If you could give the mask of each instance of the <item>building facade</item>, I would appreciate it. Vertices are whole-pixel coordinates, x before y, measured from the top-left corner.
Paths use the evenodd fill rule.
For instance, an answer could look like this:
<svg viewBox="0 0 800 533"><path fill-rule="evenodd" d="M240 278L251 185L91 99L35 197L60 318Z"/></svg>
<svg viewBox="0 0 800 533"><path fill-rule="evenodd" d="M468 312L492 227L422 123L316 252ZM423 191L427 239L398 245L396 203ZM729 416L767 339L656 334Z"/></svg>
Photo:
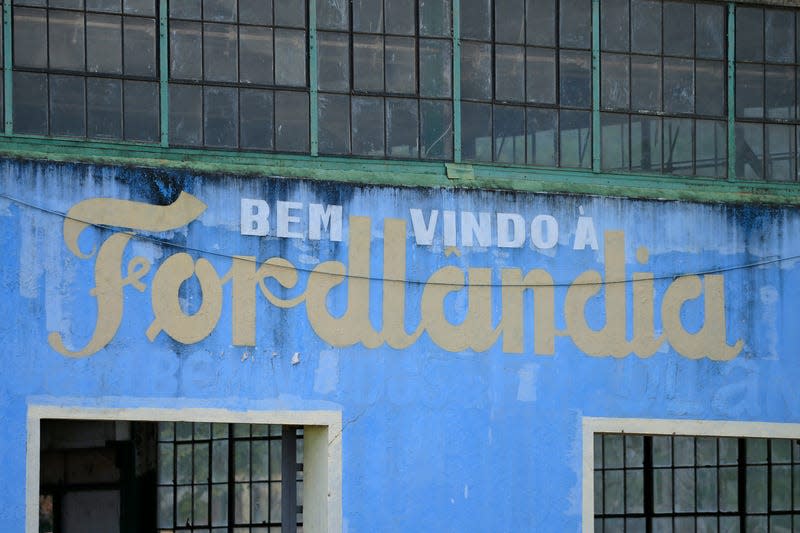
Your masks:
<svg viewBox="0 0 800 533"><path fill-rule="evenodd" d="M653 0L6 0L2 9L3 133L0 137L0 306L3 373L0 382L1 531L60 532L547 531L800 531L800 403L797 396L799 330L792 326L800 291L800 160L800 9L790 5Z"/></svg>

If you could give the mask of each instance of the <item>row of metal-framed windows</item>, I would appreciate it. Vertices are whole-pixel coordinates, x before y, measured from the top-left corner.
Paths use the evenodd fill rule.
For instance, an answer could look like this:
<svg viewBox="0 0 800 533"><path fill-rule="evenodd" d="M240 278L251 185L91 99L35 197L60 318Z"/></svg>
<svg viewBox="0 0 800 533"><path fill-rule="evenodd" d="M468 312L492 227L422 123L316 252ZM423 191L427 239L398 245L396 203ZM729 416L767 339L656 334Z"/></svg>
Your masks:
<svg viewBox="0 0 800 533"><path fill-rule="evenodd" d="M106 0L13 0L11 7L11 57L2 62L11 68L11 116L6 117L7 133L157 143L173 146L431 160L459 160L613 171L724 177L796 182L798 173L800 57L797 10L678 0L580 0L462 0L457 13L451 0L310 0ZM734 66L735 103L729 111L728 69ZM728 50L728 33L735 31L735 46ZM593 35L593 8L597 15L597 35Z"/></svg>
<svg viewBox="0 0 800 533"><path fill-rule="evenodd" d="M790 532L800 530L800 442L792 439L783 439L595 433L594 440L594 529L598 533L621 532Z"/></svg>

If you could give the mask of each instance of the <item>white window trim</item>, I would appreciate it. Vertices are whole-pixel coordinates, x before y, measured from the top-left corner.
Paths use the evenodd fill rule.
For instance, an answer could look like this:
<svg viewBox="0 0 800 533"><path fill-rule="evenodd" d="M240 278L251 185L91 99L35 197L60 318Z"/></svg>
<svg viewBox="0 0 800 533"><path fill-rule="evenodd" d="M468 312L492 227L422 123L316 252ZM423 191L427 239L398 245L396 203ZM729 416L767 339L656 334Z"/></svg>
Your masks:
<svg viewBox="0 0 800 533"><path fill-rule="evenodd" d="M262 424L284 424L304 426L304 532L313 533L342 532L342 449L341 442L342 420L340 411L285 410L271 411L237 411L207 408L94 408L53 405L28 405L27 419L26 484L26 533L35 533L39 531L40 425L41 419L108 420L131 421L175 421Z"/></svg>
<svg viewBox="0 0 800 533"><path fill-rule="evenodd" d="M800 424L780 423L721 421L707 420L643 419L627 418L604 418L582 417L582 447L583 451L582 478L582 532L587 533L594 533L594 433L622 433L656 435L676 435L699 436L777 438L800 439Z"/></svg>

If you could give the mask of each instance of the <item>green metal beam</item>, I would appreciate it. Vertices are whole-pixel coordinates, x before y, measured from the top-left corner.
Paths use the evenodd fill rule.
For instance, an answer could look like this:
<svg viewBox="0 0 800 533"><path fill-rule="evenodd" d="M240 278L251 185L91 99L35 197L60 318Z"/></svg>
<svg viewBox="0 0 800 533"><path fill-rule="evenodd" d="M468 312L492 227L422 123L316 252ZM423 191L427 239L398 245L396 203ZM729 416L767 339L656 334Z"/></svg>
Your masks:
<svg viewBox="0 0 800 533"><path fill-rule="evenodd" d="M4 131L7 136L13 134L13 83L12 74L13 70L12 43L13 36L12 31L12 11L11 0L3 0L3 62L4 74L3 78L4 112Z"/></svg>
<svg viewBox="0 0 800 533"><path fill-rule="evenodd" d="M595 172L601 172L601 132L600 109L600 0L592 0L592 129L592 170Z"/></svg>
<svg viewBox="0 0 800 533"><path fill-rule="evenodd" d="M735 107L735 4L731 2L727 6L727 104L728 108L727 119L727 137L728 181L734 181L737 179L736 170Z"/></svg>
<svg viewBox="0 0 800 533"><path fill-rule="evenodd" d="M309 83L310 87L309 104L310 128L310 150L311 156L318 156L319 144L319 117L318 94L318 58L317 25L316 0L308 0L309 40Z"/></svg>
<svg viewBox="0 0 800 533"><path fill-rule="evenodd" d="M169 144L169 50L168 27L168 1L161 1L159 4L159 79L160 101L160 140L161 146L167 147Z"/></svg>
<svg viewBox="0 0 800 533"><path fill-rule="evenodd" d="M452 61L453 119L453 140L454 162L459 164L462 160L462 138L461 93L461 68L460 15L460 0L453 0L452 5L452 48L453 46Z"/></svg>
<svg viewBox="0 0 800 533"><path fill-rule="evenodd" d="M67 162L80 162L161 169L184 169L196 172L258 177L271 175L353 183L376 184L409 187L437 187L593 195L719 203L755 203L800 206L800 196L797 185L782 183L731 181L708 178L631 174L596 173L589 170L548 169L506 165L461 165L437 162L384 160L250 153L214 150L166 148L155 145L140 145L77 140L60 140L37 137L0 137L0 157Z"/></svg>

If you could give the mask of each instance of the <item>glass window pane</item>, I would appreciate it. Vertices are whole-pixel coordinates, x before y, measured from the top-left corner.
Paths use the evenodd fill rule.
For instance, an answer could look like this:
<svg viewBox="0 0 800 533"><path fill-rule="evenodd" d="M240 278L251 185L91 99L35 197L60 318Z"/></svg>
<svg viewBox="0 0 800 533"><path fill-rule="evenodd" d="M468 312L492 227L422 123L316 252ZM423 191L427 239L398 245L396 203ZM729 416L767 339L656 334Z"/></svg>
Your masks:
<svg viewBox="0 0 800 533"><path fill-rule="evenodd" d="M269 441L265 440L252 441L252 449L251 456L252 460L251 471L251 480L256 481L264 481L268 480L269 474L269 463L270 459L269 454Z"/></svg>
<svg viewBox="0 0 800 533"><path fill-rule="evenodd" d="M741 7L737 7L736 12L736 59L742 61L763 61L764 56L763 51L763 41L764 37L763 30L763 9L759 8Z"/></svg>
<svg viewBox="0 0 800 533"><path fill-rule="evenodd" d="M420 63L419 68L420 84L419 91L421 97L449 97L451 93L451 74L452 70L451 57L451 42L445 40L419 39L419 57Z"/></svg>
<svg viewBox="0 0 800 533"><path fill-rule="evenodd" d="M682 513L689 513L694 512L694 495L695 491L694 476L694 468L677 468L674 470L675 482L675 512Z"/></svg>
<svg viewBox="0 0 800 533"><path fill-rule="evenodd" d="M495 42L522 44L525 42L525 0L494 0L495 15L494 19L495 29Z"/></svg>
<svg viewBox="0 0 800 533"><path fill-rule="evenodd" d="M281 495L281 488L279 483L270 483L270 517L271 521L277 522L281 521L281 510L282 512L281 504L282 500ZM272 531L269 533L278 533Z"/></svg>
<svg viewBox="0 0 800 533"><path fill-rule="evenodd" d="M560 111L560 137L559 144L560 166L586 168L591 167L591 126L590 113L581 111Z"/></svg>
<svg viewBox="0 0 800 533"><path fill-rule="evenodd" d="M350 108L349 95L319 94L319 153L340 154L350 154Z"/></svg>
<svg viewBox="0 0 800 533"><path fill-rule="evenodd" d="M787 463L792 461L792 447L793 441L788 439L771 439L769 442L771 454L771 463Z"/></svg>
<svg viewBox="0 0 800 533"><path fill-rule="evenodd" d="M631 169L640 170L647 173L659 173L662 168L662 122L660 117L639 116L635 115L631 117Z"/></svg>
<svg viewBox="0 0 800 533"><path fill-rule="evenodd" d="M76 136L81 137L85 136L85 87L83 78L74 76L61 76L51 75L50 80L50 119L51 135Z"/></svg>
<svg viewBox="0 0 800 533"><path fill-rule="evenodd" d="M766 142L767 158L765 162L766 178L772 181L793 181L795 177L796 149L795 136L795 127L791 125L766 124ZM776 480L775 476L783 471L773 466L773 488ZM780 496L773 492L773 503L780 500ZM790 495L790 490L785 493ZM773 505L773 510L778 508Z"/></svg>
<svg viewBox="0 0 800 533"><path fill-rule="evenodd" d="M306 2L294 0L273 0L275 12L274 15L275 24L278 26L283 26L297 28L306 28Z"/></svg>
<svg viewBox="0 0 800 533"><path fill-rule="evenodd" d="M384 53L382 36L362 35L354 34L353 39L353 85L355 90L382 92L384 88Z"/></svg>
<svg viewBox="0 0 800 533"><path fill-rule="evenodd" d="M742 123L736 123L736 175L745 179L763 179L764 175L763 168L763 126L760 124Z"/></svg>
<svg viewBox="0 0 800 533"><path fill-rule="evenodd" d="M560 66L559 81L560 101L561 105L571 107L589 108L591 104L591 61L590 54L585 52L567 51L561 50L560 55Z"/></svg>
<svg viewBox="0 0 800 533"><path fill-rule="evenodd" d="M202 116L202 86L170 84L169 89L169 127L170 131L169 136L171 144L181 145L199 146L202 142L202 129L203 125Z"/></svg>
<svg viewBox="0 0 800 533"><path fill-rule="evenodd" d="M316 8L317 16L317 26L320 29L337 30L347 30L349 25L349 2L344 2L337 0L313 0L317 2Z"/></svg>
<svg viewBox="0 0 800 533"><path fill-rule="evenodd" d="M414 38L398 37L385 37L385 45L386 91L390 93L399 93L414 94L416 90L416 42Z"/></svg>
<svg viewBox="0 0 800 533"><path fill-rule="evenodd" d="M13 124L15 133L40 134L44 135L48 134L48 101L47 76L43 74L37 74L21 72L15 72L13 78L14 99L13 104Z"/></svg>
<svg viewBox="0 0 800 533"><path fill-rule="evenodd" d="M697 473L697 512L717 512L717 470L714 468L698 468Z"/></svg>
<svg viewBox="0 0 800 533"><path fill-rule="evenodd" d="M620 114L603 113L601 116L601 167L605 170L629 170L629 143L630 133L629 128L628 115Z"/></svg>
<svg viewBox="0 0 800 533"><path fill-rule="evenodd" d="M318 81L320 90L341 91L348 91L350 79L349 68L349 39L347 34L324 32L319 32L318 37L319 54L317 63L319 70Z"/></svg>
<svg viewBox="0 0 800 533"><path fill-rule="evenodd" d="M306 73L306 35L305 31L281 29L274 29L275 49L275 84L289 86L305 86L307 82Z"/></svg>
<svg viewBox="0 0 800 533"><path fill-rule="evenodd" d="M667 112L690 113L694 112L694 60L685 59L667 58L663 59L664 83L664 110Z"/></svg>
<svg viewBox="0 0 800 533"><path fill-rule="evenodd" d="M204 79L211 81L222 81L233 82L238 80L237 71L238 54L237 47L237 27L232 24L226 24L204 23L203 28L203 57Z"/></svg>
<svg viewBox="0 0 800 533"><path fill-rule="evenodd" d="M644 470L629 470L625 472L625 489L626 495L625 502L626 506L625 513L644 513ZM638 531L638 529L628 531Z"/></svg>
<svg viewBox="0 0 800 533"><path fill-rule="evenodd" d="M492 96L492 44L466 42L462 44L461 61L461 75L462 97L470 99L491 100Z"/></svg>
<svg viewBox="0 0 800 533"><path fill-rule="evenodd" d="M205 146L234 148L238 146L238 92L236 88L216 87L204 87L204 142Z"/></svg>
<svg viewBox="0 0 800 533"><path fill-rule="evenodd" d="M719 490L720 496L719 500L721 512L732 512L738 510L738 469L735 467L724 467L719 469L719 481L720 485Z"/></svg>
<svg viewBox="0 0 800 533"><path fill-rule="evenodd" d="M228 462L229 442L226 440L212 442L212 459L211 482L227 482L228 478Z"/></svg>
<svg viewBox="0 0 800 533"><path fill-rule="evenodd" d="M414 35L416 26L415 21L415 0L392 0L386 2L385 8L386 12L385 23L385 30L387 34L404 35Z"/></svg>
<svg viewBox="0 0 800 533"><path fill-rule="evenodd" d="M539 103L552 104L556 103L556 66L555 51L551 49L527 47L526 50L526 101L533 103Z"/></svg>
<svg viewBox="0 0 800 533"><path fill-rule="evenodd" d="M630 31L629 22L629 0L608 0L601 3L601 50L625 52L629 50L629 35Z"/></svg>
<svg viewBox="0 0 800 533"><path fill-rule="evenodd" d="M659 513L670 513L673 511L672 496L673 492L672 473L672 469L655 469L653 472L653 499L654 497L653 508L654 512Z"/></svg>
<svg viewBox="0 0 800 533"><path fill-rule="evenodd" d="M309 106L307 94L296 92L275 92L275 106L276 150L307 152L309 148Z"/></svg>
<svg viewBox="0 0 800 533"><path fill-rule="evenodd" d="M461 37L465 39L473 39L487 41L491 39L491 25L490 0L461 0Z"/></svg>
<svg viewBox="0 0 800 533"><path fill-rule="evenodd" d="M764 32L765 40L765 59L770 62L791 63L795 61L795 29L794 18L791 11L774 9L765 9L765 28Z"/></svg>
<svg viewBox="0 0 800 533"><path fill-rule="evenodd" d="M725 63L718 61L706 61L698 60L695 65L696 71L696 85L697 89L696 100L696 113L699 115L706 115L721 116L725 113L726 107L726 92Z"/></svg>
<svg viewBox="0 0 800 533"><path fill-rule="evenodd" d="M200 20L202 11L202 3L195 0L169 0L169 14L170 18L177 18L195 20Z"/></svg>
<svg viewBox="0 0 800 533"><path fill-rule="evenodd" d="M749 513L763 513L767 511L768 488L767 479L767 466L759 466L757 467L746 467L747 480L746 487L746 511Z"/></svg>
<svg viewBox="0 0 800 533"><path fill-rule="evenodd" d="M657 57L637 56L631 56L631 85L630 106L633 111L660 111L662 107L662 73L661 58Z"/></svg>
<svg viewBox="0 0 800 533"><path fill-rule="evenodd" d="M282 442L279 440L273 440L270 444L270 480L275 481L279 481L282 479L281 462L281 458Z"/></svg>
<svg viewBox="0 0 800 533"><path fill-rule="evenodd" d="M193 525L198 526L208 525L208 509L209 501L208 486L193 486L193 502L194 506L193 511Z"/></svg>
<svg viewBox="0 0 800 533"><path fill-rule="evenodd" d="M84 40L84 21L83 14L79 12L54 10L50 9L48 13L48 41L50 60L50 68L70 70L84 70L84 53L85 49Z"/></svg>
<svg viewBox="0 0 800 533"><path fill-rule="evenodd" d="M620 434L610 434L608 435L604 435L603 442L604 468L622 468L624 465L624 437Z"/></svg>
<svg viewBox="0 0 800 533"><path fill-rule="evenodd" d="M661 2L656 0L631 0L631 51L635 53L658 54L661 52Z"/></svg>
<svg viewBox="0 0 800 533"><path fill-rule="evenodd" d="M690 466L694 465L694 459L695 455L694 446L694 437L678 436L673 437L673 444L674 464L677 466Z"/></svg>
<svg viewBox="0 0 800 533"><path fill-rule="evenodd" d="M253 483L251 490L251 499L252 513L251 520L255 523L266 523L269 519L269 483Z"/></svg>
<svg viewBox="0 0 800 533"><path fill-rule="evenodd" d="M601 97L602 107L606 109L625 109L629 108L630 100L629 59L629 55L604 53L601 57Z"/></svg>
<svg viewBox="0 0 800 533"><path fill-rule="evenodd" d="M763 117L764 81L764 73L762 65L756 65L736 63L736 116L743 117L759 118Z"/></svg>
<svg viewBox="0 0 800 533"><path fill-rule="evenodd" d="M239 0L239 14L241 23L257 25L273 25L273 4L272 0ZM297 2L297 4L303 4L306 2Z"/></svg>
<svg viewBox="0 0 800 533"><path fill-rule="evenodd" d="M795 68L790 66L765 65L765 99L766 115L768 118L789 119L794 119L795 97L795 89L796 85L795 76Z"/></svg>
<svg viewBox="0 0 800 533"><path fill-rule="evenodd" d="M663 9L664 53L667 55L673 55L685 57L692 57L694 53L694 5L690 3L676 2L664 2Z"/></svg>
<svg viewBox="0 0 800 533"><path fill-rule="evenodd" d="M526 43L530 45L549 46L555 46L556 42L555 36L556 0L526 0L526 13L528 14L526 18ZM535 17L530 15L535 13Z"/></svg>
<svg viewBox="0 0 800 533"><path fill-rule="evenodd" d="M13 9L14 27L13 36L14 66L46 68L47 64L47 36L46 11L41 9L16 8Z"/></svg>
<svg viewBox="0 0 800 533"><path fill-rule="evenodd" d="M689 175L693 174L693 148L694 144L693 123L692 119L664 119L663 126L664 144L664 168L665 172L674 174Z"/></svg>
<svg viewBox="0 0 800 533"><path fill-rule="evenodd" d="M352 136L352 152L357 155L374 156L383 156L385 151L384 132L384 111L383 98L377 97L359 97L353 96L351 100L352 112L351 118Z"/></svg>
<svg viewBox="0 0 800 533"><path fill-rule="evenodd" d="M695 4L696 57L700 58L721 59L725 59L725 41L726 37L725 26L725 7L722 5L704 4Z"/></svg>
<svg viewBox="0 0 800 533"><path fill-rule="evenodd" d="M236 483L234 487L234 520L238 523L249 523L251 515L250 494L250 483Z"/></svg>
<svg viewBox="0 0 800 533"><path fill-rule="evenodd" d="M696 173L699 175L717 177L725 177L727 173L727 126L725 122L696 120L697 135L696 158ZM698 461L702 459L698 440ZM713 462L708 462L707 464L713 464Z"/></svg>
<svg viewBox="0 0 800 533"><path fill-rule="evenodd" d="M202 27L200 23L179 21L174 21L169 24L170 36L170 76L175 79L198 80L202 79Z"/></svg>
<svg viewBox="0 0 800 533"><path fill-rule="evenodd" d="M353 6L353 32L380 33L383 31L383 0L352 0Z"/></svg>
<svg viewBox="0 0 800 533"><path fill-rule="evenodd" d="M192 469L193 465L192 448L192 444L180 444L175 447L176 453L176 471L175 482L178 484L190 484L192 480Z"/></svg>
<svg viewBox="0 0 800 533"><path fill-rule="evenodd" d="M209 444L205 443L199 443L194 445L194 452L193 483L209 483L209 463L210 459L209 452Z"/></svg>
<svg viewBox="0 0 800 533"><path fill-rule="evenodd" d="M500 106L495 106L493 116L494 122L493 126L494 138L494 160L499 162L508 163L524 164L526 159L525 138L525 111L524 107Z"/></svg>
<svg viewBox="0 0 800 533"><path fill-rule="evenodd" d="M240 147L245 148L269 150L274 150L273 133L274 124L273 105L273 93L269 91L240 89L240 122L241 132Z"/></svg>
<svg viewBox="0 0 800 533"><path fill-rule="evenodd" d="M211 522L212 526L226 526L228 521L228 486L223 484L221 485L212 485ZM227 533L227 527L224 531Z"/></svg>
<svg viewBox="0 0 800 533"><path fill-rule="evenodd" d="M418 107L417 100L411 99L394 99L388 98L386 102L387 157L417 158L419 154L419 141L418 132L419 128Z"/></svg>
<svg viewBox="0 0 800 533"><path fill-rule="evenodd" d="M122 139L122 80L109 79L87 78L87 95L88 121L87 134L89 138Z"/></svg>
<svg viewBox="0 0 800 533"><path fill-rule="evenodd" d="M604 474L604 487L605 503L604 510L605 514L620 514L624 512L624 475L623 471L606 471Z"/></svg>
<svg viewBox="0 0 800 533"><path fill-rule="evenodd" d="M273 32L271 28L239 26L239 48L240 60L239 81L246 83L252 83L266 85L270 85L274 83L273 72Z"/></svg>
<svg viewBox="0 0 800 533"><path fill-rule="evenodd" d="M451 14L452 10L450 0L419 0L419 32L420 36L433 37L449 37L451 34Z"/></svg>
<svg viewBox="0 0 800 533"><path fill-rule="evenodd" d="M421 124L420 135L420 150L422 159L448 159L452 157L452 110L451 103L447 101L420 100L420 109Z"/></svg>
<svg viewBox="0 0 800 533"><path fill-rule="evenodd" d="M119 13L121 10L121 0L86 0L86 9L90 11L97 11L115 13Z"/></svg>
<svg viewBox="0 0 800 533"><path fill-rule="evenodd" d="M158 487L158 516L157 527L165 529L171 529L174 525L174 519L173 514L174 510L173 489L172 487Z"/></svg>
<svg viewBox="0 0 800 533"><path fill-rule="evenodd" d="M761 438L748 438L745 443L746 447L746 459L749 464L758 463L766 463L768 459L767 439Z"/></svg>
<svg viewBox="0 0 800 533"><path fill-rule="evenodd" d="M495 65L496 79L495 98L498 100L521 102L525 100L525 77L524 48L520 46L495 45Z"/></svg>
<svg viewBox="0 0 800 533"><path fill-rule="evenodd" d="M482 104L462 102L462 155L466 160L485 161L492 161L492 110L490 104Z"/></svg>
<svg viewBox="0 0 800 533"><path fill-rule="evenodd" d="M791 466L771 466L771 485L770 490L771 496L770 503L772 511L784 511L791 510L792 506L791 496L792 492L791 473Z"/></svg>
<svg viewBox="0 0 800 533"><path fill-rule="evenodd" d="M148 16L155 16L155 5L154 0L123 0L123 7L124 13Z"/></svg>
<svg viewBox="0 0 800 533"><path fill-rule="evenodd" d="M122 44L121 17L112 15L102 15L88 13L86 17L87 30L87 63L86 67L89 72L97 72L115 74L122 74Z"/></svg>
<svg viewBox="0 0 800 533"><path fill-rule="evenodd" d="M236 22L237 18L237 4L236 0L203 0L203 19L209 21L232 22ZM252 21L243 20L242 22L253 23Z"/></svg>
<svg viewBox="0 0 800 533"><path fill-rule="evenodd" d="M560 45L563 47L574 48L589 49L591 45L591 4L589 0L561 0L559 12L560 16L559 20L560 30Z"/></svg>
<svg viewBox="0 0 800 533"><path fill-rule="evenodd" d="M642 436L632 435L625 435L625 463L626 467L642 467L644 459L644 440Z"/></svg>
<svg viewBox="0 0 800 533"><path fill-rule="evenodd" d="M558 115L556 110L529 108L527 112L527 164L553 167L557 166Z"/></svg>
<svg viewBox="0 0 800 533"><path fill-rule="evenodd" d="M135 17L124 17L124 53L125 73L131 75L155 77L157 72L156 63L156 29L154 20Z"/></svg>

